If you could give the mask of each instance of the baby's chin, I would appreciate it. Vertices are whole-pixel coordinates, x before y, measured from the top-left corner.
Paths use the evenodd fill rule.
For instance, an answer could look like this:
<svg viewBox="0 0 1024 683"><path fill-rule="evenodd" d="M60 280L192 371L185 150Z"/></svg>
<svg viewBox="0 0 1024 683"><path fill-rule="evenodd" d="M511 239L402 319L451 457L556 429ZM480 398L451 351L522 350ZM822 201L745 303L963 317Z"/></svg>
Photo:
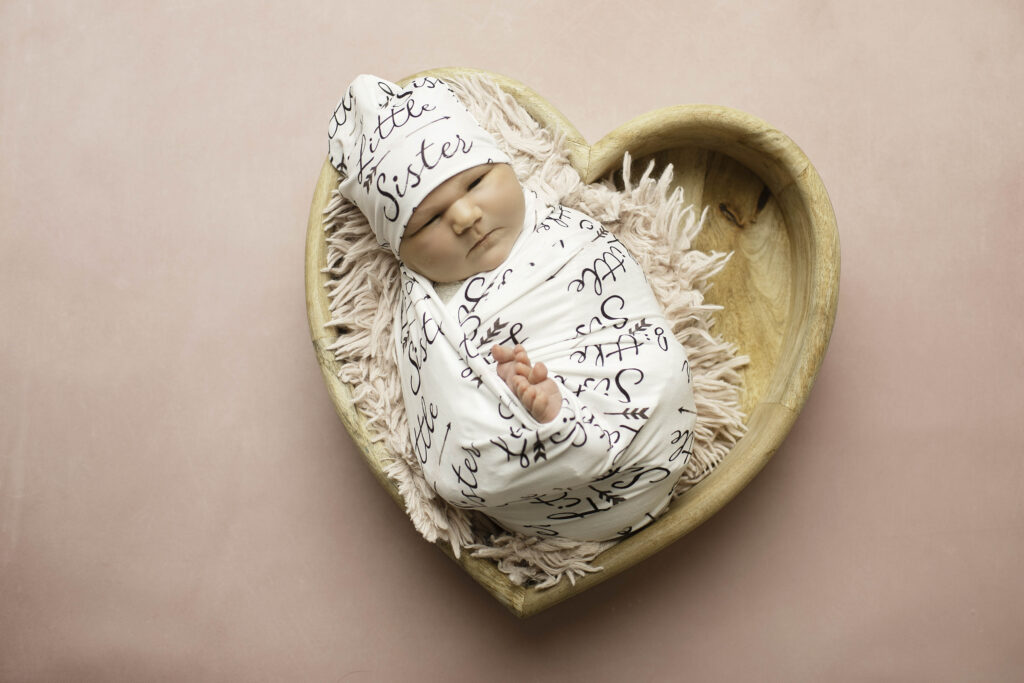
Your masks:
<svg viewBox="0 0 1024 683"><path fill-rule="evenodd" d="M493 233L488 239L493 241L489 243L487 242L476 248L481 251L472 259L471 266L477 270L467 277L496 269L507 260L523 228L514 229L502 228Z"/></svg>
<svg viewBox="0 0 1024 683"><path fill-rule="evenodd" d="M406 264L409 268L438 284L444 284L462 281L479 274L490 272L500 267L508 258L522 230L521 226L513 232L504 227L494 232L493 243L486 243L473 250L459 266L451 268L444 272L428 268L432 272L425 272L411 264Z"/></svg>
<svg viewBox="0 0 1024 683"><path fill-rule="evenodd" d="M435 277L431 278L436 283L443 284L462 281L480 274L490 272L498 268L507 259L507 253L504 258L499 258L482 260L472 264L467 264L466 268L461 269L457 272L452 272L440 274L435 273ZM421 272L420 274L430 277L430 275Z"/></svg>

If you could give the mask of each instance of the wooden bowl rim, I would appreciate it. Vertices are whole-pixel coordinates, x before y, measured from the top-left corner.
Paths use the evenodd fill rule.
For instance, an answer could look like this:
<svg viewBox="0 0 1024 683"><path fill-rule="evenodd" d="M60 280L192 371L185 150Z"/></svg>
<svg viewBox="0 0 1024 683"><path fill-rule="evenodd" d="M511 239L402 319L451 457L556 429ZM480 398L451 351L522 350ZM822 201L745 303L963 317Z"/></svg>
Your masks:
<svg viewBox="0 0 1024 683"><path fill-rule="evenodd" d="M711 474L676 501L658 521L612 547L596 560L604 570L545 590L516 586L489 561L464 554L456 559L447 544L437 544L515 615L523 617L535 614L613 576L657 552L709 519L751 481L777 450L807 398L831 336L837 306L840 260L837 221L822 180L805 154L789 137L749 113L717 105L693 104L661 108L631 119L591 145L557 109L526 85L504 76L476 69L458 67L427 70L400 80L403 84L423 75L445 76L485 75L515 97L541 125L562 130L569 146L571 162L586 183L592 182L620 165L623 153L629 150L634 158L687 143L728 154L742 163L744 159L765 160L788 181L769 183L770 189L791 207L785 214L788 233L802 229L800 244L810 253L803 291L795 289L782 354L765 392L746 421L748 430ZM325 158L311 204L306 236L305 285L310 334L327 387L336 411L379 482L403 510L405 505L394 482L386 477L382 464L389 456L379 443L373 442L353 404L351 389L338 379L339 365L327 348L337 337L325 328L330 317L324 285L328 278L321 270L327 259L322 215L340 176Z"/></svg>

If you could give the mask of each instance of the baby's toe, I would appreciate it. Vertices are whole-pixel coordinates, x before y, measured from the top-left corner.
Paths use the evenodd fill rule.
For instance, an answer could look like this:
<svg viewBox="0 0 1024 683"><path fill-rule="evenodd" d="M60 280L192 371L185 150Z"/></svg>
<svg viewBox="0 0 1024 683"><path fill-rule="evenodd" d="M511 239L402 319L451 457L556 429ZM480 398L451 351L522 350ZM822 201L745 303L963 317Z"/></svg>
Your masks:
<svg viewBox="0 0 1024 683"><path fill-rule="evenodd" d="M528 379L533 384L538 384L544 382L547 377L547 367L541 362L536 363L530 372Z"/></svg>
<svg viewBox="0 0 1024 683"><path fill-rule="evenodd" d="M501 345L496 344L491 347L492 358L499 363L505 363L514 359L515 355L513 351Z"/></svg>

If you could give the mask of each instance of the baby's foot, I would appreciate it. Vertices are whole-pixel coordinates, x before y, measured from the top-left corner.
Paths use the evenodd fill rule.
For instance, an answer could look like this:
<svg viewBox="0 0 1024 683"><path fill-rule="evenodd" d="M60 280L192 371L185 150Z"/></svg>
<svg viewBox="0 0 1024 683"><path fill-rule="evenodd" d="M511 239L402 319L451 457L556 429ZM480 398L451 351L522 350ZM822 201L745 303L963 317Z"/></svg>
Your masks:
<svg viewBox="0 0 1024 683"><path fill-rule="evenodd" d="M497 363L497 372L536 420L543 423L552 421L560 411L561 397L557 384L547 376L547 367L541 362L532 365L523 346L518 344L512 349L495 344L491 349L492 355Z"/></svg>

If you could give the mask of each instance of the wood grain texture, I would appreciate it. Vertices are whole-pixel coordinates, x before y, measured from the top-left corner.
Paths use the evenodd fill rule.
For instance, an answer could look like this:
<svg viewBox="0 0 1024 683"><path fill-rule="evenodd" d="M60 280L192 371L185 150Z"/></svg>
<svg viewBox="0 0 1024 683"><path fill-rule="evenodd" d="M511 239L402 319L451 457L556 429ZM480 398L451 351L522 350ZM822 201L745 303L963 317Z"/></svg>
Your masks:
<svg viewBox="0 0 1024 683"><path fill-rule="evenodd" d="M404 84L418 76L486 75L515 97L540 124L564 132L570 148L570 161L586 182L613 176L627 150L634 158L634 170L653 160L659 168L671 163L675 169L674 183L685 188L687 202L710 207L709 220L695 247L734 252L731 262L714 279L706 300L724 307L716 316L716 331L750 357L742 398L748 432L706 479L679 498L659 520L611 548L596 559L605 570L543 591L515 586L489 561L463 555L455 560L505 607L520 617L537 613L619 573L661 549L700 525L742 490L775 453L806 400L828 344L836 312L840 258L835 216L822 181L803 152L786 136L750 114L712 105L682 105L649 112L619 127L591 146L562 114L527 86L505 77L471 69L451 68L423 72L399 81ZM338 365L327 348L336 338L336 330L324 327L330 317L325 287L326 244L322 216L339 176L325 159L314 194L308 222L306 250L306 298L311 337L334 407L377 478L399 504L404 505L394 484L383 473L386 452L373 443L353 403L351 389L337 379ZM439 548L455 559L451 549L439 543Z"/></svg>

